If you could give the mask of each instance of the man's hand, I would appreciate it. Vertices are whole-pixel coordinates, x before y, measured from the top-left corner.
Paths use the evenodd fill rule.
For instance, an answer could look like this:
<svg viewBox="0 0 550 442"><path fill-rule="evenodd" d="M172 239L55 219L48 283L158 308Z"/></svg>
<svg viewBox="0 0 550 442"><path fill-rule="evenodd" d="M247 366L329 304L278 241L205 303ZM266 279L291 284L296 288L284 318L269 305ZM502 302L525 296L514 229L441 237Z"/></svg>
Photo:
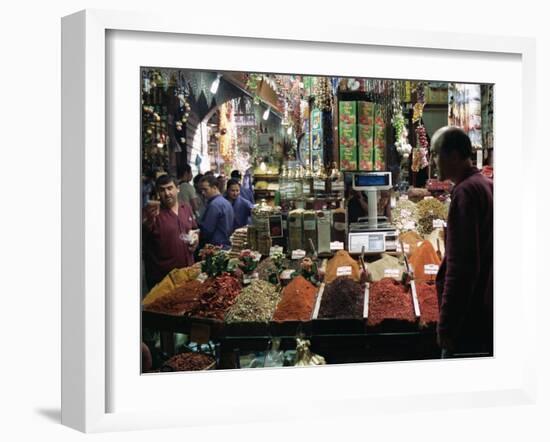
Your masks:
<svg viewBox="0 0 550 442"><path fill-rule="evenodd" d="M143 222L148 226L152 226L153 223L155 219L160 213L160 204L156 201L149 201L144 210L144 217Z"/></svg>

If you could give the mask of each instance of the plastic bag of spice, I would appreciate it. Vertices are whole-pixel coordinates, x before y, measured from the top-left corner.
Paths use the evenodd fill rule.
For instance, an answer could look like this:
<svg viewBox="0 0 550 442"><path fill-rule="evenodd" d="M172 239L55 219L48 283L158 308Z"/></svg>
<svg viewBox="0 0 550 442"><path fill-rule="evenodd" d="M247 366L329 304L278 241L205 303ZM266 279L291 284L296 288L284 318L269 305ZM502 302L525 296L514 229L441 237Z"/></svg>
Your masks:
<svg viewBox="0 0 550 442"><path fill-rule="evenodd" d="M360 279L360 272L358 263L351 257L347 251L343 250L339 250L334 257L329 260L327 264L326 271L324 279L325 283L330 283L336 279L337 277L344 276L358 282Z"/></svg>

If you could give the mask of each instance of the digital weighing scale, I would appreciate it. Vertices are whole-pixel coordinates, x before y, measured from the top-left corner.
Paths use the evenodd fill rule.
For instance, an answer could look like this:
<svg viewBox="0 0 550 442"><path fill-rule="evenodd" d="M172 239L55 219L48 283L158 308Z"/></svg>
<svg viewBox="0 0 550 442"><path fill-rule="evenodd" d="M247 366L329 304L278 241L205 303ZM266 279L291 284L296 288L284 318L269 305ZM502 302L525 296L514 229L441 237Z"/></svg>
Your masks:
<svg viewBox="0 0 550 442"><path fill-rule="evenodd" d="M366 192L368 200L368 217L364 218L359 218L358 222L350 224L348 232L348 251L351 253L379 253L387 251L396 251L397 247L397 230L391 225L386 217L378 217L378 191L392 189L391 172L362 172L352 174L352 189L357 191Z"/></svg>

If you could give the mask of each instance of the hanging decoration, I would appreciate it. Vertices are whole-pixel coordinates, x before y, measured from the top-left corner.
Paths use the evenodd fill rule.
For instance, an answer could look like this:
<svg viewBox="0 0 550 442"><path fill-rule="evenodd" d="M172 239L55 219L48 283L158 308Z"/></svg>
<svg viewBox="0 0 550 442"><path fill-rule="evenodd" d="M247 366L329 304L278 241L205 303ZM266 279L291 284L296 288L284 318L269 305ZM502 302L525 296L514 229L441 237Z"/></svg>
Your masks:
<svg viewBox="0 0 550 442"><path fill-rule="evenodd" d="M411 169L414 172L418 172L422 169L429 166L428 156L429 146L426 130L422 122L423 111L425 103L425 82L418 82L416 86L416 102L413 108L413 116L412 120L415 125L416 145L412 152L413 155Z"/></svg>

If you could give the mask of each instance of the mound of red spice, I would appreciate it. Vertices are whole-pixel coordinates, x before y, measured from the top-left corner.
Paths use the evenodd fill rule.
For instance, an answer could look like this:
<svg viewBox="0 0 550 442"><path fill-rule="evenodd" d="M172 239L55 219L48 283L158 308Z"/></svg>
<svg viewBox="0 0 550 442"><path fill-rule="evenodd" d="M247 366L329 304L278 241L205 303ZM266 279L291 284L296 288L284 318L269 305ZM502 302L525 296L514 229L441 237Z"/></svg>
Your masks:
<svg viewBox="0 0 550 442"><path fill-rule="evenodd" d="M273 316L273 321L309 321L315 304L317 288L302 276L297 276L284 288L281 297Z"/></svg>
<svg viewBox="0 0 550 442"><path fill-rule="evenodd" d="M416 283L416 290L420 308L420 317L421 325L427 325L431 323L437 323L439 319L439 307L436 289L435 285L425 282Z"/></svg>
<svg viewBox="0 0 550 442"><path fill-rule="evenodd" d="M190 316L223 320L226 312L235 302L242 289L240 282L234 277L227 274L223 274L210 281L205 282L206 288L199 300L197 305L189 312Z"/></svg>
<svg viewBox="0 0 550 442"><path fill-rule="evenodd" d="M387 319L398 320L414 323L415 321L414 309L411 295L405 286L392 278L384 278L371 284L369 290L369 305L367 325L372 326L378 325Z"/></svg>
<svg viewBox="0 0 550 442"><path fill-rule="evenodd" d="M324 290L322 295L318 318L331 318L348 319L346 318L361 319L363 316L364 292L361 288L360 284L345 276L340 276L333 280L333 282L327 285Z"/></svg>

